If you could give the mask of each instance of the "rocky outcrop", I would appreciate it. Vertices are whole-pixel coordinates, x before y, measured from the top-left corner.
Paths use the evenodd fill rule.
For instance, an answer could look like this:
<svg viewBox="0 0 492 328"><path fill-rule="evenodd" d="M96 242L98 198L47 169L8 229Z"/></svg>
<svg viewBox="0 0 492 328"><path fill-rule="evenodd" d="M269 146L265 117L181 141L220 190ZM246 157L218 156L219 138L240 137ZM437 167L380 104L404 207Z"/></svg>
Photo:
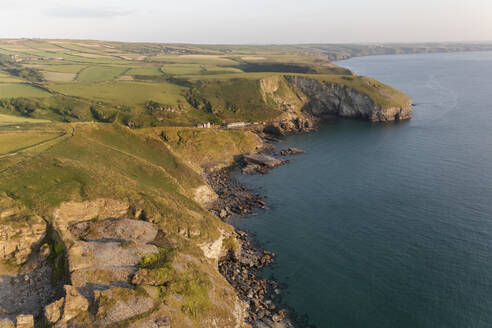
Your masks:
<svg viewBox="0 0 492 328"><path fill-rule="evenodd" d="M89 305L89 301L83 296L79 292L76 288L70 285L64 285L65 292L65 296L54 302L46 306L44 310L45 319L56 328L64 328L69 326L70 319L71 320L80 314L88 310Z"/></svg>
<svg viewBox="0 0 492 328"><path fill-rule="evenodd" d="M255 174L259 173L263 174L268 172L271 169L278 166L283 165L287 163L287 161L277 159L271 156L263 154L258 153L254 154L247 154L242 156L242 162L241 160L242 168L242 172L248 174Z"/></svg>
<svg viewBox="0 0 492 328"><path fill-rule="evenodd" d="M99 221L86 221L80 222L70 227L73 238L73 244L68 250L68 257L69 269L73 286L78 288L87 298L91 298L95 290L104 290L114 286L126 287L131 288L129 282L136 271L140 260L145 254L158 253L157 247L148 243L154 240L157 234L157 230L153 224L143 221L127 219L114 219L110 218Z"/></svg>
<svg viewBox="0 0 492 328"><path fill-rule="evenodd" d="M46 236L47 224L38 216L20 217L10 216L0 221L0 260L7 261L12 261L16 264L19 265L27 261L28 257L31 252L41 241Z"/></svg>
<svg viewBox="0 0 492 328"><path fill-rule="evenodd" d="M109 326L144 313L150 311L154 305L154 300L145 292L138 292L134 290L112 287L111 289L95 292L95 299L98 306L98 310L96 316L98 326Z"/></svg>
<svg viewBox="0 0 492 328"><path fill-rule="evenodd" d="M314 130L317 124L318 120L310 115L291 114L284 118L278 121L268 123L262 130L261 132L278 137L289 134L293 134L310 132Z"/></svg>
<svg viewBox="0 0 492 328"><path fill-rule="evenodd" d="M284 149L280 150L279 154L282 156L286 156L302 154L306 152L305 151L301 149L293 147L289 147L288 149Z"/></svg>
<svg viewBox="0 0 492 328"><path fill-rule="evenodd" d="M321 82L312 78L300 76L286 76L286 79L310 98L304 109L310 114L319 118L334 117L338 116L343 117L367 120L374 122L383 122L407 119L411 118L411 100L407 98L405 101L397 105L392 105L380 106L373 101L370 96L353 88L340 84L325 82ZM386 90L380 90L373 88L375 93L379 93L381 97L391 98L391 95L386 93Z"/></svg>
<svg viewBox="0 0 492 328"><path fill-rule="evenodd" d="M3 196L0 203L0 319L4 321L0 326L7 325L7 321L17 322L17 327L32 327L32 316L42 311L43 307L59 297L62 285L52 278L57 274L55 265L57 257L54 247L54 241L47 224L41 217L33 215L27 215L21 206L17 207L14 201ZM19 314L32 314L23 316Z"/></svg>

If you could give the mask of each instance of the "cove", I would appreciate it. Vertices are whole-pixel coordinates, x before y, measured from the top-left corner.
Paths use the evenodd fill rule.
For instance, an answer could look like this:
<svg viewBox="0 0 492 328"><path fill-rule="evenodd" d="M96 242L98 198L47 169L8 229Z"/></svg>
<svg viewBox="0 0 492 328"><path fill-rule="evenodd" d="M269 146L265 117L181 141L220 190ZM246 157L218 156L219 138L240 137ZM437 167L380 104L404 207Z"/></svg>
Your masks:
<svg viewBox="0 0 492 328"><path fill-rule="evenodd" d="M300 313L306 313L316 327L492 327L492 134L492 52L487 52L420 55L397 55L354 58L337 64L351 69L357 74L373 77L404 92L414 100L413 118L408 121L375 124L361 121L340 120L321 126L315 133L288 136L276 145L278 150L289 147L305 149L306 154L290 157L291 164L276 168L264 176L238 176L240 181L265 195L269 208L255 216L235 218L233 224L254 234L261 246L277 254L276 263L263 273L288 286L283 295L286 303Z"/></svg>

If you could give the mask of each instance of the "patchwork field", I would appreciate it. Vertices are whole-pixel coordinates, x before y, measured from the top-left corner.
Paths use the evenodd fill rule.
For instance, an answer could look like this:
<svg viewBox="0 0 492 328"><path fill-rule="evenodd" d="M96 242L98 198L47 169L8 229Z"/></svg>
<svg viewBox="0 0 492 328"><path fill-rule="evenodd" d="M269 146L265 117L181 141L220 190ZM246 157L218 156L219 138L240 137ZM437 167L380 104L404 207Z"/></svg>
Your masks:
<svg viewBox="0 0 492 328"><path fill-rule="evenodd" d="M492 49L492 44L467 44L383 45L360 46L356 45L297 45L275 46L187 45L148 43L133 43L69 40L15 39L11 40L0 40L0 113L52 121L73 122L88 121L111 122L116 121L134 127L182 125L188 126L209 121L219 124L234 121L268 121L280 116L288 106L278 98L278 93L265 98L264 81L287 75L305 75L321 81L355 89L369 96L377 105L388 106L401 103L403 97L401 93L377 81L354 75L348 70L332 64L330 60L362 55L408 52L463 51ZM284 85L282 93L302 97L296 90L287 91ZM298 100L294 100L295 110L299 110Z"/></svg>

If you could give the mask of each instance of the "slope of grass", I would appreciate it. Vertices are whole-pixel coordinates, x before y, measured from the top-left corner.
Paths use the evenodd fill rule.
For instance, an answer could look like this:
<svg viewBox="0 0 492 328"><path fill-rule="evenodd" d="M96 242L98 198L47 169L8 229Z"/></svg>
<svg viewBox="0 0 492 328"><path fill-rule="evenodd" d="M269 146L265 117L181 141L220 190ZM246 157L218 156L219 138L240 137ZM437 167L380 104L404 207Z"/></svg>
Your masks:
<svg viewBox="0 0 492 328"><path fill-rule="evenodd" d="M0 98L26 97L45 97L50 96L50 93L40 88L27 83L0 83Z"/></svg>
<svg viewBox="0 0 492 328"><path fill-rule="evenodd" d="M247 121L252 122L273 119L282 113L275 104L266 103L263 99L259 80L251 79L233 78L235 79L197 81L189 98L197 102L201 101L205 108L213 113L225 121Z"/></svg>
<svg viewBox="0 0 492 328"><path fill-rule="evenodd" d="M22 150L34 145L37 145L43 142L54 138L60 134L56 133L42 133L38 131L29 131L27 132L10 132L4 133L0 132L0 155L2 155Z"/></svg>
<svg viewBox="0 0 492 328"><path fill-rule="evenodd" d="M112 82L90 83L78 83L75 88L73 84L53 84L48 86L58 92L67 95L124 105L131 106L143 105L147 101L152 100L162 104L175 105L186 102L182 95L187 89L167 82L156 83L121 81L114 81Z"/></svg>
<svg viewBox="0 0 492 328"><path fill-rule="evenodd" d="M125 67L120 67L104 66L98 65L96 66L90 66L80 71L77 76L77 80L81 82L91 82L112 80L114 79L129 69Z"/></svg>
<svg viewBox="0 0 492 328"><path fill-rule="evenodd" d="M245 153L252 153L261 143L259 136L249 131L237 130L188 128L166 127L164 128L150 128L138 130L138 133L154 136L158 138L164 138L174 151L191 163L200 165L202 167L218 167L232 163L235 156Z"/></svg>
<svg viewBox="0 0 492 328"><path fill-rule="evenodd" d="M87 65L73 64L61 64L57 63L53 64L48 64L45 63L41 64L29 65L29 67L31 67L42 70L51 72L66 73L77 73L83 69L87 67Z"/></svg>
<svg viewBox="0 0 492 328"><path fill-rule="evenodd" d="M51 72L52 71L41 71L44 77L47 81L54 82L68 82L73 81L77 74L73 73Z"/></svg>
<svg viewBox="0 0 492 328"><path fill-rule="evenodd" d="M160 67L156 66L144 66L140 67L134 67L129 70L129 71L124 74L128 75L134 75L153 76L161 76L162 74Z"/></svg>
<svg viewBox="0 0 492 328"><path fill-rule="evenodd" d="M12 115L0 114L0 125L3 124L17 124L38 123L45 123L49 122L48 120L44 120L28 118L26 117L16 116Z"/></svg>
<svg viewBox="0 0 492 328"><path fill-rule="evenodd" d="M169 150L163 142L157 139L136 134L127 128L109 124L73 124L74 132L35 156L20 154L23 160L19 162L6 163L7 167L0 171L0 195L4 193L38 214L50 217L52 212L61 202L73 200L78 201L100 198L108 198L124 200L144 207L147 215L165 226L167 231L177 232L180 226L199 232L194 238L205 240L216 238L218 233L217 228L220 220L211 215L192 200L193 189L205 183L202 177ZM27 130L29 137L18 139L17 143L35 137Z"/></svg>

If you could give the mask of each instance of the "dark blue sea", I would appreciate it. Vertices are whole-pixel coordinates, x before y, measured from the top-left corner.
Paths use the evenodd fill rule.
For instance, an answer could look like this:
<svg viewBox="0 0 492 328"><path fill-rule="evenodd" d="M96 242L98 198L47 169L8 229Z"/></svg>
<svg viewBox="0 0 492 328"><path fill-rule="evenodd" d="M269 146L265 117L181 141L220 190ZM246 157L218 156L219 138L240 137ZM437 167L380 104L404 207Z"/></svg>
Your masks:
<svg viewBox="0 0 492 328"><path fill-rule="evenodd" d="M277 145L278 149L294 146L305 150L307 154L290 157L292 163L275 169L265 176L240 176L241 181L266 195L269 209L256 216L238 218L233 222L241 228L254 233L260 245L278 254L276 263L265 272L288 286L283 295L286 303L300 313L307 314L311 322L320 328L437 328L492 327L492 52L380 56L356 58L336 63L353 70L356 74L370 76L401 90L414 99L413 118L409 121L386 124L372 124L368 122L343 120L321 126L316 133L286 137Z"/></svg>

